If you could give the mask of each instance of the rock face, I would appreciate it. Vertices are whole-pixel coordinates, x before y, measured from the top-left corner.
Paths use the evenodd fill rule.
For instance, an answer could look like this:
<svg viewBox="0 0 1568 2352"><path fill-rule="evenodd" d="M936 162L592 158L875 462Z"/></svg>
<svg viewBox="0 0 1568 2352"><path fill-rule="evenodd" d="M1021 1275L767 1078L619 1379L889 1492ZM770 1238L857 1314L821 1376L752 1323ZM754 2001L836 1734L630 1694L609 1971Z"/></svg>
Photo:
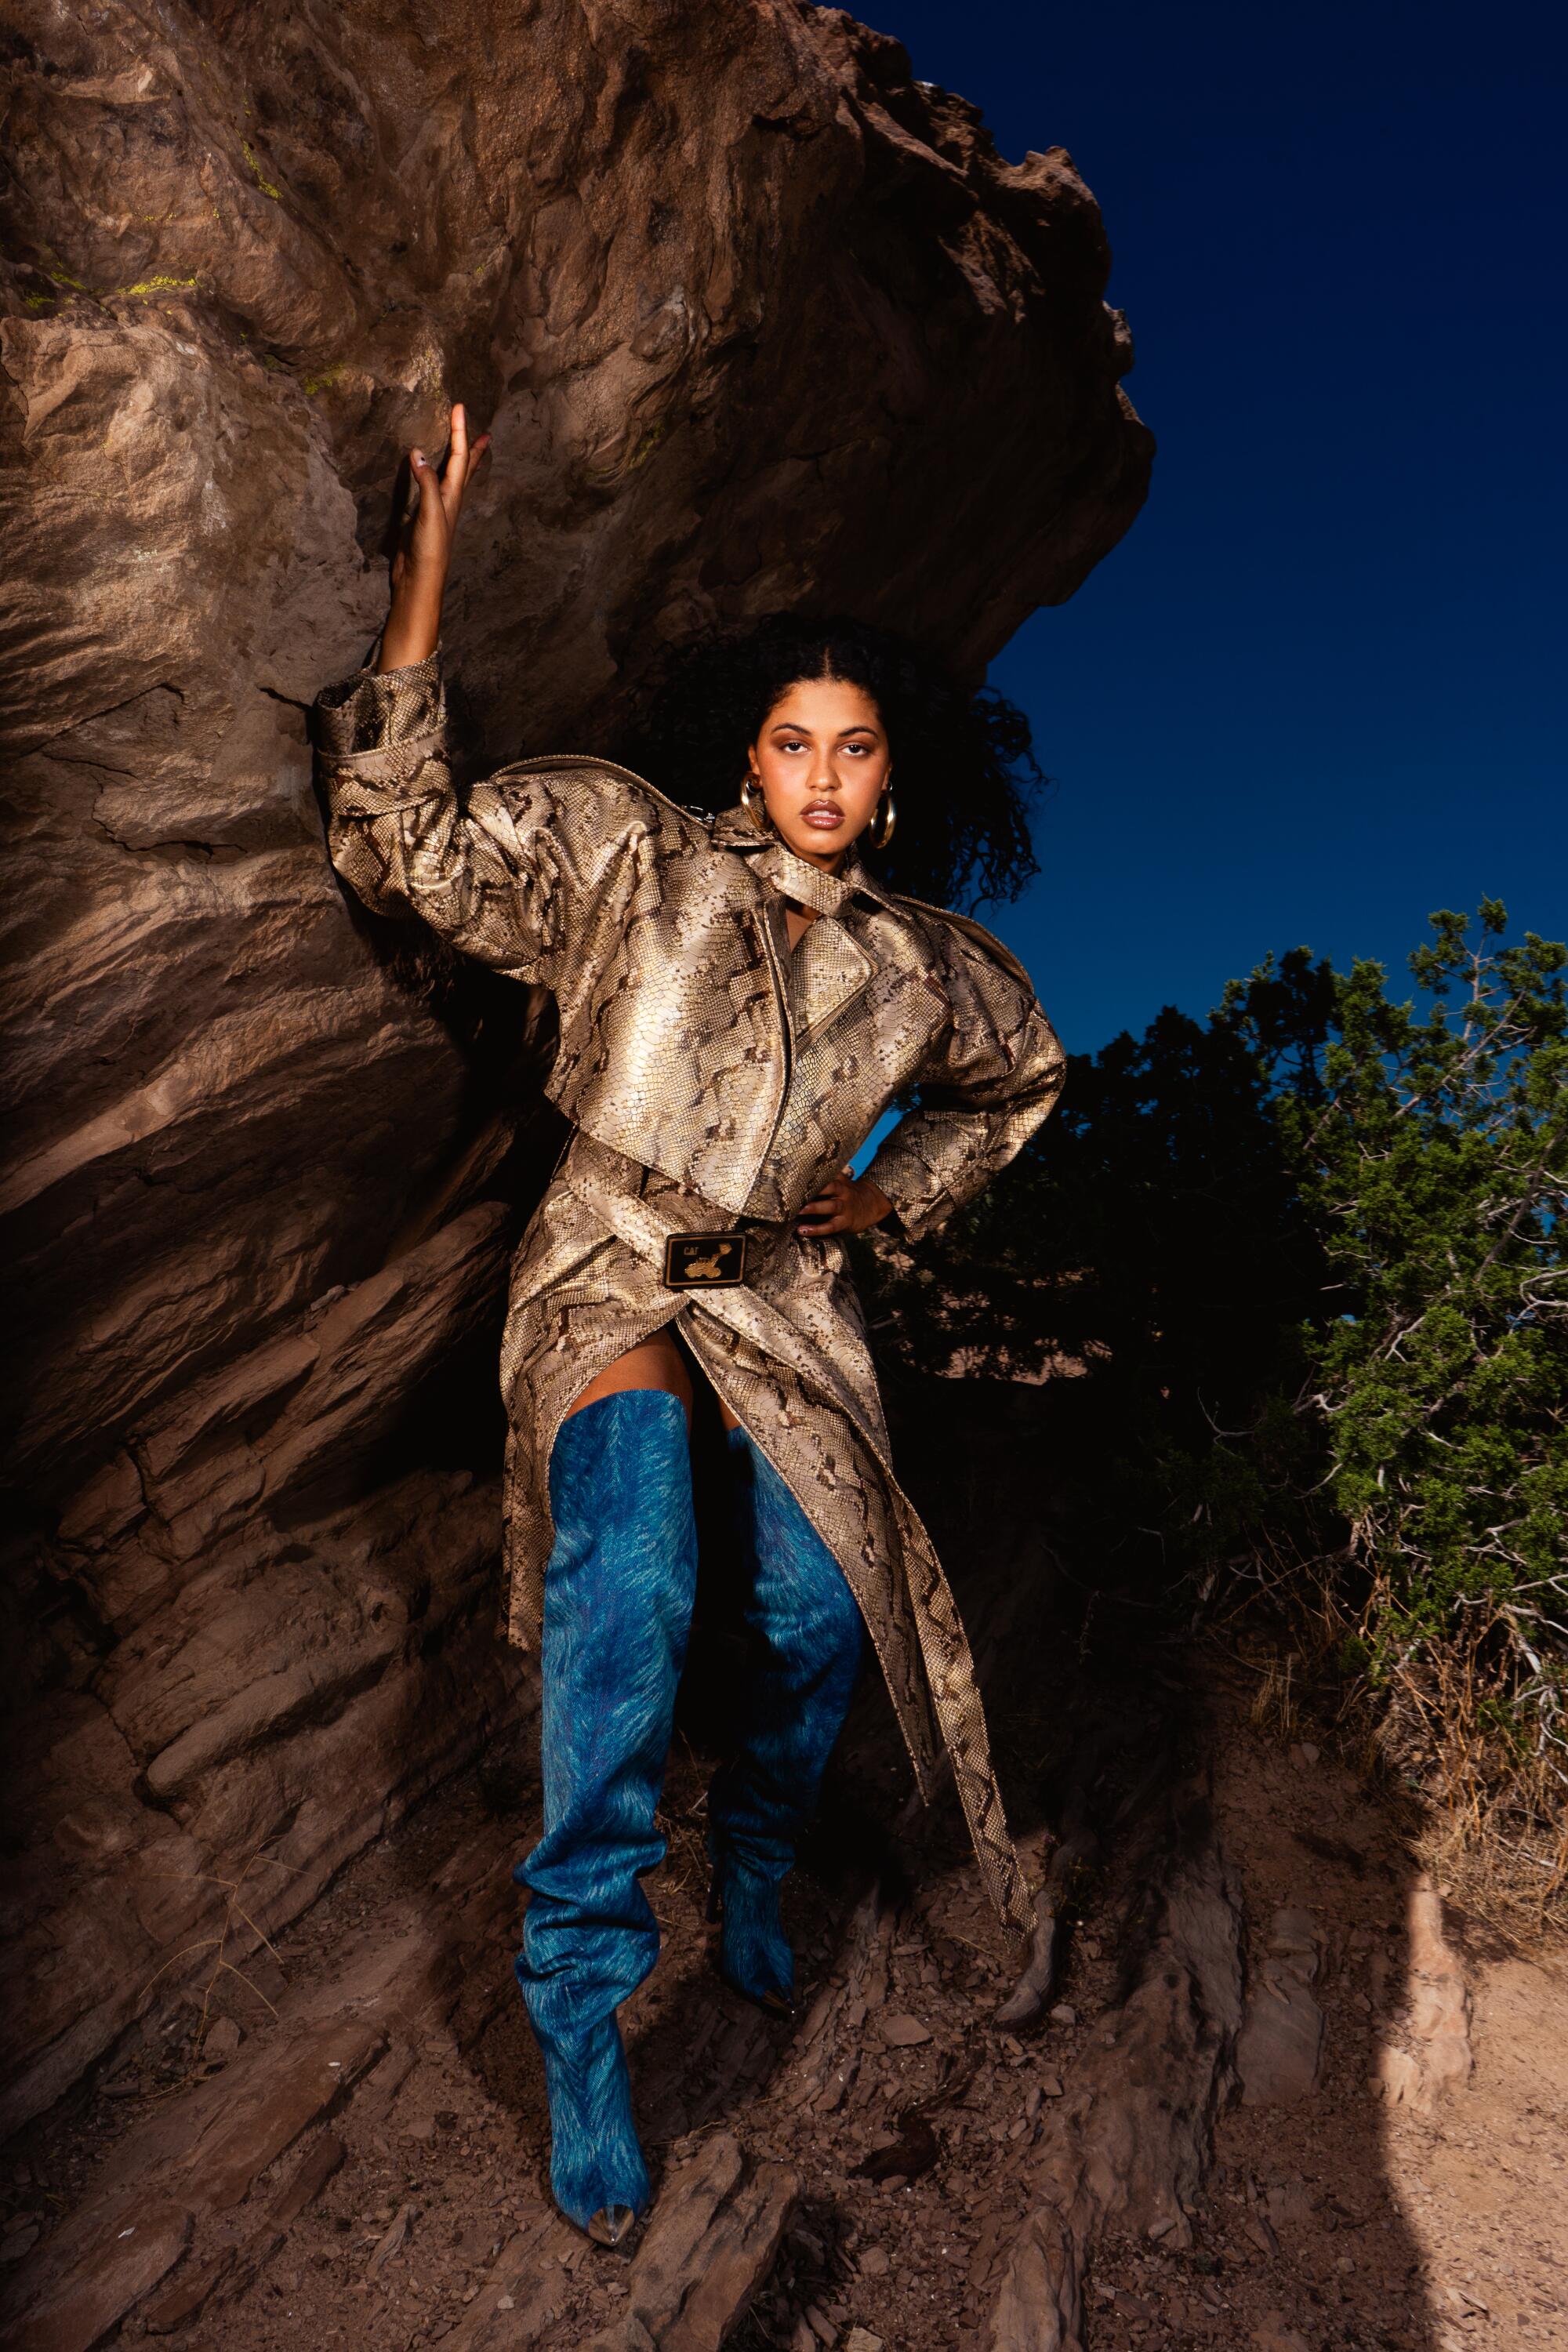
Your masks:
<svg viewBox="0 0 1568 2352"><path fill-rule="evenodd" d="M500 1291L519 1215L559 1139L526 1077L547 1040L548 1009L502 982L412 983L405 933L346 906L323 854L304 722L317 688L363 657L384 604L384 544L395 458L459 393L496 439L468 511L447 631L478 759L600 742L658 647L709 623L811 596L900 625L977 672L1034 605L1067 596L1137 511L1150 441L1117 388L1131 346L1102 299L1107 254L1095 205L1060 150L999 162L970 105L910 80L903 51L839 14L772 0L424 0L57 7L16 0L4 353L11 864L6 1250L12 1278L10 1487L25 1528L6 1577L22 1829L4 2070L10 2122L49 2102L132 2026L159 1970L161 1996L210 1971L241 1908L264 1926L299 1914L339 1867L529 1701L525 1665L494 1636L499 1424L492 1370Z"/></svg>
<svg viewBox="0 0 1568 2352"><path fill-rule="evenodd" d="M1260 1958L1236 2053L1243 2105L1275 2105L1310 2097L1316 2086L1322 2054L1323 2016L1313 1990L1320 1966L1319 1935L1310 1914L1289 1906L1276 1911L1265 1952Z"/></svg>

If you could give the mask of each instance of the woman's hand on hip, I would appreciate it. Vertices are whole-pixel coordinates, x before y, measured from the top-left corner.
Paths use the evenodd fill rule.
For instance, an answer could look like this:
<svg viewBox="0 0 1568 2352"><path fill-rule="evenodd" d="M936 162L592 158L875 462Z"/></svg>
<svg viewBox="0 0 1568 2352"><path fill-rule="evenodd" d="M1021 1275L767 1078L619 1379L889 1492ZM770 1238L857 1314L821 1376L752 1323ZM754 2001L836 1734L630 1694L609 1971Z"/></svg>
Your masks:
<svg viewBox="0 0 1568 2352"><path fill-rule="evenodd" d="M797 1222L797 1232L817 1238L837 1233L863 1231L887 1218L894 1206L879 1186L866 1178L856 1179L847 1168L827 1178L817 1194L805 1204Z"/></svg>
<svg viewBox="0 0 1568 2352"><path fill-rule="evenodd" d="M490 438L488 432L469 446L464 405L455 403L450 409L448 451L438 467L417 446L407 453L413 487L411 501L405 513L391 569L392 599L376 666L381 673L423 660L435 651L438 639L442 601L456 530L467 485Z"/></svg>

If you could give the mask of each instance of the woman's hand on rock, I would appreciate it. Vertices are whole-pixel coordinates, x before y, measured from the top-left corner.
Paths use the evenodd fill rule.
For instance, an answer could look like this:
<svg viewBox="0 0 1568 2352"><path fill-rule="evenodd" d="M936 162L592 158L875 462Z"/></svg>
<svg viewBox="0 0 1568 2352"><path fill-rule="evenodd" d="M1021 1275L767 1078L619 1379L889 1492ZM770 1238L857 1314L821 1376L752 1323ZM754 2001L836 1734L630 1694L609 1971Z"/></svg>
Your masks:
<svg viewBox="0 0 1568 2352"><path fill-rule="evenodd" d="M438 640L442 601L457 525L468 479L490 439L488 432L469 446L464 405L455 403L450 409L448 450L445 462L438 467L417 446L408 452L414 496L404 519L391 568L392 601L376 666L382 673L423 660L435 651Z"/></svg>
<svg viewBox="0 0 1568 2352"><path fill-rule="evenodd" d="M864 1231L891 1214L893 1204L879 1186L866 1178L856 1179L847 1168L826 1179L820 1192L805 1204L796 1223L799 1233L815 1237L838 1233Z"/></svg>

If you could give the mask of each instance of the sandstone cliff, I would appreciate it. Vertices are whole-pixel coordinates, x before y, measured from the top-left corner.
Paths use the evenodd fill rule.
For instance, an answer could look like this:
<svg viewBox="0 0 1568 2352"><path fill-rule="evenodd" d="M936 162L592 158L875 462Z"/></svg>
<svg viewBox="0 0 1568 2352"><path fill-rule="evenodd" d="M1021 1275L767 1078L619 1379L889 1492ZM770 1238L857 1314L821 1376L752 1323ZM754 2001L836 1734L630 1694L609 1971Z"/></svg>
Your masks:
<svg viewBox="0 0 1568 2352"><path fill-rule="evenodd" d="M467 515L447 635L478 757L595 744L657 647L707 623L815 594L925 635L976 673L1034 605L1068 596L1137 511L1150 442L1116 385L1130 359L1096 206L1060 149L1001 163L970 105L910 79L903 51L840 14L773 0L350 0L104 1L89 13L15 0L3 365L11 801L6 1253L12 1277L10 1484L23 1528L6 1578L11 1663L24 1682L10 1790L23 1819L5 2032L6 2120L45 2105L124 2033L157 1970L223 1927L230 1879L263 1926L297 1916L339 1868L528 1702L526 1665L494 1639L496 1305L511 1235L554 1135L523 1077L542 1008L501 984L420 992L395 935L347 907L324 856L304 724L316 688L362 658L384 607L383 547L395 457L459 393L496 441Z"/></svg>

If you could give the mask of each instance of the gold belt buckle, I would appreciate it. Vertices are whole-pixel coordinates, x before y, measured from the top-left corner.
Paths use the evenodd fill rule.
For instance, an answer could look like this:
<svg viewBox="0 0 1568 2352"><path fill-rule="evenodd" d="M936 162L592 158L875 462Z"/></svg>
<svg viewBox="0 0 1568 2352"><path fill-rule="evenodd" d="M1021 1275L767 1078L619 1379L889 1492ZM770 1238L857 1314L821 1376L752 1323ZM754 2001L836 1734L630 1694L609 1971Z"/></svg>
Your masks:
<svg viewBox="0 0 1568 2352"><path fill-rule="evenodd" d="M736 1286L745 1282L748 1234L731 1232L713 1234L673 1234L667 1236L663 1279L666 1286L683 1289Z"/></svg>

